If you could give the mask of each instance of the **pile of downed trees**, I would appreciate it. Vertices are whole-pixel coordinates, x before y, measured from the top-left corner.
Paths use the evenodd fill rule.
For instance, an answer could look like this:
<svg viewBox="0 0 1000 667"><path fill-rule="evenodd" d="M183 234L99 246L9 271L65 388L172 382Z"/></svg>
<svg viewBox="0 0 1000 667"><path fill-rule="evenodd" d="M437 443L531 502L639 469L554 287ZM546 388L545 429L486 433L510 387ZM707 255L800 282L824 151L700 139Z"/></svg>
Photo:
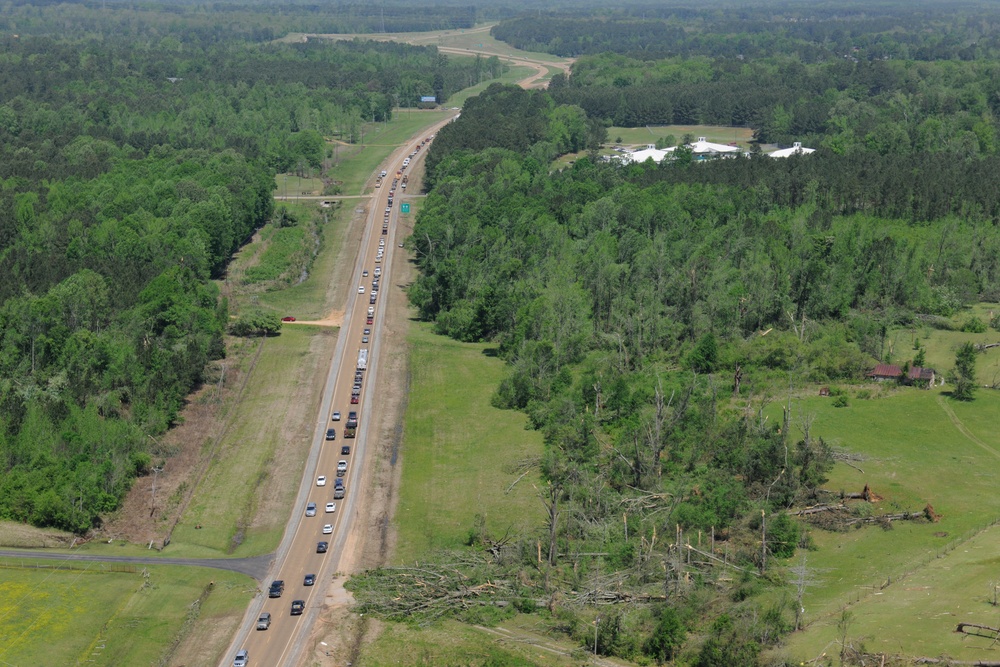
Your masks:
<svg viewBox="0 0 1000 667"><path fill-rule="evenodd" d="M878 524L886 527L894 521L907 520L925 520L936 523L941 518L929 503L922 510L910 512L906 511L866 516L858 515L856 508L848 504L848 500L862 500L868 503L878 503L884 499L874 493L867 483L861 492L843 493L839 495L839 502L815 505L790 512L791 515L804 517L811 523L826 529L837 530L860 524Z"/></svg>

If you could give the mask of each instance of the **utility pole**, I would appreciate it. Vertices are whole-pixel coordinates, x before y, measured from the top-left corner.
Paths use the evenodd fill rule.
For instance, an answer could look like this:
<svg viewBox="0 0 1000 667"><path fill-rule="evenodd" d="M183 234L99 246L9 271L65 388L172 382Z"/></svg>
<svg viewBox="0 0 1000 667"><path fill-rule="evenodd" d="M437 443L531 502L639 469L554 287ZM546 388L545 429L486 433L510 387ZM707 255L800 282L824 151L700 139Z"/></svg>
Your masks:
<svg viewBox="0 0 1000 667"><path fill-rule="evenodd" d="M154 479L152 484L151 495L151 502L150 517L154 516L155 510L155 501L156 485L159 473L162 472L162 467L153 467Z"/></svg>
<svg viewBox="0 0 1000 667"><path fill-rule="evenodd" d="M762 526L761 524L762 540L762 550L761 573L766 572L766 526L765 511L761 509Z"/></svg>

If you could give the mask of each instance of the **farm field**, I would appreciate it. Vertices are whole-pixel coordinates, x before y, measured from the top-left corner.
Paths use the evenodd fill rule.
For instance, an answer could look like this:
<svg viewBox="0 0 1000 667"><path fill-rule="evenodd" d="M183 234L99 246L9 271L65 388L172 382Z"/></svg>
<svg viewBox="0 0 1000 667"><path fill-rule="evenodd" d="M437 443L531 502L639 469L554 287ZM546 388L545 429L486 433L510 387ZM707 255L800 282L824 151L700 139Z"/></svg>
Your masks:
<svg viewBox="0 0 1000 667"><path fill-rule="evenodd" d="M487 529L501 535L511 526L513 535L542 523L543 506L536 496L538 473L530 472L508 493L504 492L524 471L516 466L519 461L542 454L541 433L525 430L525 414L490 407L490 397L505 371L502 361L490 356L488 345L461 343L432 333L429 325L413 323L409 335L412 375L402 448L403 468L396 519L399 545L395 559L399 563L410 562L433 550L459 546L465 541L479 514L485 518Z"/></svg>
<svg viewBox="0 0 1000 667"><path fill-rule="evenodd" d="M71 569L34 569L22 567L32 561L0 558L0 664L84 664L105 665L173 664L169 657L179 646L187 657L199 652L205 665L218 660L226 642L219 643L217 633L230 631L230 627L220 627L212 620L239 612L256 591L256 585L250 577L217 570L163 566L118 566L117 572L99 563L73 564ZM187 642L196 632L185 619L197 619L213 631L202 636L197 652L188 652Z"/></svg>
<svg viewBox="0 0 1000 667"><path fill-rule="evenodd" d="M788 637L788 649L798 660L814 658L828 649L843 608L868 621L856 624L856 636L876 634L877 627L898 643L872 648L900 652L898 640L907 636L921 636L920 655L947 654L957 658L981 657L979 648L951 632L958 619L947 614L958 608L974 609L973 599L983 599L994 574L988 575L977 559L961 566L963 554L990 554L989 548L975 547L1000 540L997 527L974 537L1000 517L1000 497L995 493L1000 466L1000 436L995 429L995 415L1000 414L1000 394L981 389L973 403L952 402L945 390L882 389L880 398L862 400L852 393L847 408L833 408L830 398L808 397L793 402L793 424L807 414L814 418L811 432L837 448L859 456L852 466L837 463L825 488L835 491L860 491L867 483L882 500L872 505L871 514L921 510L929 504L941 518L937 523L894 522L888 530L872 526L837 534L812 528L811 535L818 550L808 552L808 567L813 568L818 584L806 590L804 600L806 631ZM936 593L915 607L911 598L916 586L935 586ZM780 419L780 406L773 406L772 418Z"/></svg>

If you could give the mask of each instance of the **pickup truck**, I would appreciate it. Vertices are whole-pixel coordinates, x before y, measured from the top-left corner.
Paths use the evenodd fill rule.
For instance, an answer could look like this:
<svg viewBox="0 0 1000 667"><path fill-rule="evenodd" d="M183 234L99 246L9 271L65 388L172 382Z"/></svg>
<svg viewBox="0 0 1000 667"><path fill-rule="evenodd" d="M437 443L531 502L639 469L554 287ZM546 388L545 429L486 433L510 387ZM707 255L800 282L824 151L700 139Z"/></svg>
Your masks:
<svg viewBox="0 0 1000 667"><path fill-rule="evenodd" d="M291 605L290 615L301 615L304 610L305 604L304 600L294 600Z"/></svg>
<svg viewBox="0 0 1000 667"><path fill-rule="evenodd" d="M256 630L267 630L271 623L271 615L269 612L265 612L260 615L257 621Z"/></svg>
<svg viewBox="0 0 1000 667"><path fill-rule="evenodd" d="M271 585L269 591L269 598L278 598L282 595L285 585L283 580L274 580Z"/></svg>

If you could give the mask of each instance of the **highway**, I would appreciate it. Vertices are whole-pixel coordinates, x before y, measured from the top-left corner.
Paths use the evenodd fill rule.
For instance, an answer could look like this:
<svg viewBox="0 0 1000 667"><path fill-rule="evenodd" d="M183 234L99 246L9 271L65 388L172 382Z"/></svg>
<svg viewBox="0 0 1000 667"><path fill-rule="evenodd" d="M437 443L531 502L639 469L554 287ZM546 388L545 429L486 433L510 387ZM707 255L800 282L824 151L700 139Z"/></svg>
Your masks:
<svg viewBox="0 0 1000 667"><path fill-rule="evenodd" d="M372 195L359 250L355 262L345 312L316 420L312 446L289 522L269 572L219 666L231 667L236 651L245 648L249 653L249 665L295 666L302 656L309 634L323 607L326 592L336 572L358 512L355 499L361 496L357 487L366 461L368 435L376 432L371 420L386 298L385 292L393 285L390 273L393 255L402 239L396 237L398 214L406 192L397 186L394 205L390 208L388 234L381 234L394 174L400 170L405 176L419 166L431 143L424 144L405 169L402 164L415 147L452 119L448 119L419 133L390 156L378 171L385 169L388 175ZM350 404L360 348L369 349L368 367L363 373L358 404ZM347 461L347 471L343 478L346 494L342 500L333 499L338 461ZM349 411L358 411L357 438L345 439L343 434ZM273 579L281 579L286 583L282 597L269 598L266 592ZM270 612L273 621L267 631L256 631L256 620L262 612ZM376 267L380 269L380 292L374 305L369 302ZM305 608L301 616L290 616L292 600L304 600ZM305 517L306 505L312 501L317 504L316 516ZM315 586L304 586L305 574L317 574ZM336 439L325 441L326 430L332 426L336 431ZM317 553L317 542L329 542L327 553ZM371 329L368 344L361 343L365 328ZM328 501L337 504L333 513L324 512ZM371 325L367 324L369 305L375 308ZM319 474L326 476L326 486L316 486ZM334 410L342 413L341 421L330 421ZM332 524L332 534L322 534L324 524ZM381 240L385 255L376 263ZM350 445L350 454L342 454L343 445Z"/></svg>

